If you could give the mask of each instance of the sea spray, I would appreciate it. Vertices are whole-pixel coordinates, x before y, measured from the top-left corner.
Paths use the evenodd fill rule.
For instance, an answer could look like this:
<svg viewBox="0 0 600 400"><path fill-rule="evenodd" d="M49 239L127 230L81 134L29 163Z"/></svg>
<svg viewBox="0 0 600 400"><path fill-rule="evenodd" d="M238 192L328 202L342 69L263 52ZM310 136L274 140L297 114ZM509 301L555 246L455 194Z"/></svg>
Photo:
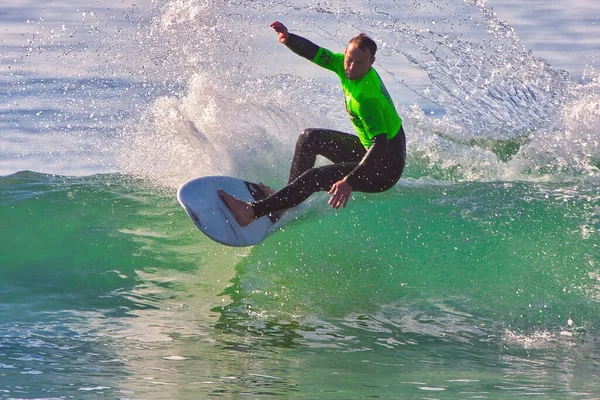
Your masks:
<svg viewBox="0 0 600 400"><path fill-rule="evenodd" d="M242 82L227 79L215 80L212 74L197 73L191 77L187 93L180 97L163 97L156 100L139 121L125 137L127 143L119 158L123 172L148 178L158 184L174 187L191 178L204 175L233 175L256 181L281 185L286 181L295 140L298 134L307 127L322 121L327 124L327 115L331 107L331 93L316 86L314 82L290 76L277 76ZM314 106L305 110L306 102L297 103L312 88L313 95L309 102Z"/></svg>
<svg viewBox="0 0 600 400"><path fill-rule="evenodd" d="M594 140L600 122L595 110L600 97L596 82L575 82L567 72L554 70L548 63L523 47L511 26L500 19L480 1L410 4L394 2L383 9L375 2L366 1L349 8L340 2L294 4L271 2L236 3L193 0L182 2L170 2L158 8L144 47L166 78L174 78L184 86L178 93L154 100L139 122L128 127L118 159L121 171L142 176L171 187L197 175L229 174L279 185L284 184L295 138L304 128L319 126L349 131L337 82L278 44L267 26L285 8L291 30L340 52L352 33L365 31L381 44L376 64L396 101L405 100L407 92L419 97L420 103L438 105L433 115L421 106L397 103L407 133L409 160L405 175L416 177L425 175L446 180L492 180L547 179L560 173L562 179L597 173L598 147ZM270 63L274 55L285 64ZM237 20L234 27L229 22L233 14ZM455 19L446 18L450 7Z"/></svg>

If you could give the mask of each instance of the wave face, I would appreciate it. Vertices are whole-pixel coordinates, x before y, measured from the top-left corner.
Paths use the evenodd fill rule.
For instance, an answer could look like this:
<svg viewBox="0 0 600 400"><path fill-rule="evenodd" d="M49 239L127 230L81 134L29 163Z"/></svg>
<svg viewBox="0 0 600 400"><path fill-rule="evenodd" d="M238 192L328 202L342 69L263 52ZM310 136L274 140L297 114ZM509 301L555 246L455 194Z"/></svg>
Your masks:
<svg viewBox="0 0 600 400"><path fill-rule="evenodd" d="M450 391L451 398L461 398L460 391L493 392L496 397L534 392L551 396L566 391L596 393L596 370L586 370L577 390L568 387L580 376L577 370L598 361L596 343L600 294L598 262L598 186L589 183L475 182L446 182L408 179L383 195L357 195L351 208L335 214L327 210L324 195L315 196L290 222L260 245L248 250L225 248L204 237L188 219L170 192L120 174L70 178L24 172L1 178L0 218L3 222L1 270L3 372L32 394L48 391L77 395L79 390L97 390L115 394L125 391L152 398L149 388L125 377L144 376L177 385L188 394L260 392L264 384L268 393L302 398L326 387L340 399L352 393L399 393L415 396L427 390ZM319 380L332 371L356 376L356 364L369 369L359 373L371 383ZM208 385L199 386L185 377L192 373ZM25 383L23 374L38 374L42 379Z"/></svg>

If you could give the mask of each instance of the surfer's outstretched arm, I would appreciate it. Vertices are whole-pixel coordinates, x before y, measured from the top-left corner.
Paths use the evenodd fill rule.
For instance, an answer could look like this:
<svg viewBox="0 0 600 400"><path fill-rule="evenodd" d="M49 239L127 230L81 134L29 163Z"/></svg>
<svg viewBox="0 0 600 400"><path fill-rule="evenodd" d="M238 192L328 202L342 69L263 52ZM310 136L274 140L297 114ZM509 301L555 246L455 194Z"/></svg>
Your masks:
<svg viewBox="0 0 600 400"><path fill-rule="evenodd" d="M278 40L295 53L311 61L315 58L319 49L319 46L308 40L300 36L290 33L285 25L277 21L269 25L278 33Z"/></svg>

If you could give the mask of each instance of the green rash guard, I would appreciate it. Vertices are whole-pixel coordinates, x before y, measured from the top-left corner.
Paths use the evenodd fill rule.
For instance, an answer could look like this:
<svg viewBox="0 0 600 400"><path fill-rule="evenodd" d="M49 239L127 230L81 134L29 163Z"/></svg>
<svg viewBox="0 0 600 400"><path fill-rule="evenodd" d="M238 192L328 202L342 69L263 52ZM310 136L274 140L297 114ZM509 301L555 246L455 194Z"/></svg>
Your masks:
<svg viewBox="0 0 600 400"><path fill-rule="evenodd" d="M324 48L320 47L312 62L335 73L340 79L344 94L346 111L355 129L362 144L368 149L371 145L371 141L374 136L385 133L389 140L396 136L402 125L402 121L395 109L392 99L375 69L371 67L367 74L358 80L351 80L347 78L344 67L344 54L334 53Z"/></svg>

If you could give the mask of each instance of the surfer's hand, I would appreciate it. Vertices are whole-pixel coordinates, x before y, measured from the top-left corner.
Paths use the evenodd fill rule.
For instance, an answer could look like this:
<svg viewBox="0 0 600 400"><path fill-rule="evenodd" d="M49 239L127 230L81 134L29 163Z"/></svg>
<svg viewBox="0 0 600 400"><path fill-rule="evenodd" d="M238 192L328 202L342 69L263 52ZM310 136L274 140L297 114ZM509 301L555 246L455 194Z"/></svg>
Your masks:
<svg viewBox="0 0 600 400"><path fill-rule="evenodd" d="M333 196L329 199L328 203L331 207L337 209L341 206L345 208L347 204L352 191L351 185L344 180L340 180L333 185L328 193Z"/></svg>
<svg viewBox="0 0 600 400"><path fill-rule="evenodd" d="M277 32L279 42L285 44L288 38L289 33L287 27L279 21L274 22L269 25Z"/></svg>

